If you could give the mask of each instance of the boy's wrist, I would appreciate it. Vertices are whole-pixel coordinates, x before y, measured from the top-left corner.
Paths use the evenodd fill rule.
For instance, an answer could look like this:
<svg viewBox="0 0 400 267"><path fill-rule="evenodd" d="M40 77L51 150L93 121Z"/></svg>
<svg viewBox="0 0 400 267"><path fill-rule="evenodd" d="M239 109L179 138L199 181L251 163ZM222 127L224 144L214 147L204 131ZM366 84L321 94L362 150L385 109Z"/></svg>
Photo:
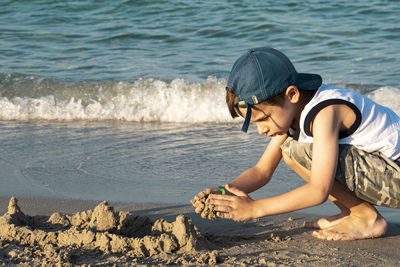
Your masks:
<svg viewBox="0 0 400 267"><path fill-rule="evenodd" d="M259 218L263 217L267 215L266 207L267 206L263 205L263 199L258 199L260 200L254 200L253 203L253 210L254 218Z"/></svg>

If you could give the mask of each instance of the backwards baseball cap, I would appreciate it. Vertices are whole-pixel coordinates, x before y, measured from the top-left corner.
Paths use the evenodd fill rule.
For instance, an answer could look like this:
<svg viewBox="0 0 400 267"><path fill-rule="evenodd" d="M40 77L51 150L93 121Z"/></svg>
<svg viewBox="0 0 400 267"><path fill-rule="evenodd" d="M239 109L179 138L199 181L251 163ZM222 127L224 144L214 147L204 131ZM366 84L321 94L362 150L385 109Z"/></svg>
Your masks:
<svg viewBox="0 0 400 267"><path fill-rule="evenodd" d="M247 50L234 64L230 73L227 87L231 89L239 100L237 107L247 108L245 119L242 129L243 132L247 132L249 126L251 115L251 106L257 104L273 97L285 91L289 86L293 85L304 90L316 90L321 86L322 82L321 76L317 74L298 73L288 58L282 53L276 49L265 47Z"/></svg>

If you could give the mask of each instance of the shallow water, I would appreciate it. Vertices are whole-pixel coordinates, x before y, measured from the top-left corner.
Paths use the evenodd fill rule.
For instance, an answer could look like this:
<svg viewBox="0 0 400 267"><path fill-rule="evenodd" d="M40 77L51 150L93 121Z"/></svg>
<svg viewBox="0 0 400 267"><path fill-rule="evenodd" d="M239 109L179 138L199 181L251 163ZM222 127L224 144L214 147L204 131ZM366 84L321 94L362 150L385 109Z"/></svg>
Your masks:
<svg viewBox="0 0 400 267"><path fill-rule="evenodd" d="M2 122L1 127L1 141L2 145L0 160L11 169L6 177L13 176L18 179L11 179L28 186L24 189L19 187L11 188L6 183L1 188L0 194L7 194L11 191L15 194L34 196L55 196L67 198L144 202L188 203L193 196L207 186L222 184L245 168L255 163L266 144L267 139L258 137L258 145L251 140L253 135L245 135L233 130L234 125L201 125L145 123L101 122L52 123L30 122L26 123L12 122Z"/></svg>

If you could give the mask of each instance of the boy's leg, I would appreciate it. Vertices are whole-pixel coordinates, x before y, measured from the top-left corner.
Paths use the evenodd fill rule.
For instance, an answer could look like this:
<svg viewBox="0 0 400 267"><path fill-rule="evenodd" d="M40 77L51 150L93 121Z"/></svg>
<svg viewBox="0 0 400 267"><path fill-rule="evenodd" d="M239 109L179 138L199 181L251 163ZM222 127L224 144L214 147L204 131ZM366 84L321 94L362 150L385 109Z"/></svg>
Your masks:
<svg viewBox="0 0 400 267"><path fill-rule="evenodd" d="M371 238L380 236L386 233L387 225L385 220L372 205L358 198L352 193L345 190L338 181L334 181L329 199L333 201L339 208L341 210L341 214L322 219L312 222L305 223L306 226L315 226L324 229L313 232L313 236L321 239L336 240L349 240ZM296 161L296 160L285 153L282 153L284 159L287 164L291 168L306 181L310 180L311 171L306 168Z"/></svg>
<svg viewBox="0 0 400 267"><path fill-rule="evenodd" d="M288 138L287 142L282 147L282 155L285 163L307 182L309 181L311 174L310 170L311 168L311 145L303 144ZM330 227L339 222L338 219L348 215L350 212L348 208L344 205L336 198L332 195L329 195L329 199L341 210L339 214L313 221L308 221L304 222L304 226L312 228L323 229ZM295 158L303 158L302 164L298 163ZM334 188L338 185L334 185L333 189ZM308 170L306 167L303 166L308 166Z"/></svg>
<svg viewBox="0 0 400 267"><path fill-rule="evenodd" d="M304 226L311 228L324 229L332 226L338 223L340 219L350 214L350 210L331 194L329 196L329 200L333 202L340 210L340 214L335 215L313 221L308 221L304 222ZM282 155L284 160L286 164L302 178L307 182L309 181L311 173L310 171L302 166L298 162L288 157L284 152ZM342 186L335 181L333 186L332 191L336 189L337 186Z"/></svg>

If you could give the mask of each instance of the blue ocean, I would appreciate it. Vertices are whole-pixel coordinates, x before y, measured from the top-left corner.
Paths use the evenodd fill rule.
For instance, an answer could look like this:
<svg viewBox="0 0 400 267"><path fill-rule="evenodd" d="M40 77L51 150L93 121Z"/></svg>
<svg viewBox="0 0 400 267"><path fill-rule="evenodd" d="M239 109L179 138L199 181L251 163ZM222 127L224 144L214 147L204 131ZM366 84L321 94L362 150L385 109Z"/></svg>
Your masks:
<svg viewBox="0 0 400 267"><path fill-rule="evenodd" d="M253 125L247 135L240 132L241 119L232 120L225 104L225 87L230 70L235 60L249 48L268 46L279 49L289 56L299 72L319 73L325 82L359 91L400 114L400 4L395 0L347 1L306 0L302 1L258 1L98 0L63 1L55 0L2 0L0 11L0 197L82 199L140 203L145 202L189 204L189 200L201 190L228 182L256 163L268 144L269 138L258 135ZM256 199L276 195L295 188L304 182L282 163L270 183L250 196ZM322 214L335 212L333 205L328 203L308 211ZM398 210L382 209L382 213L390 220L400 221Z"/></svg>

